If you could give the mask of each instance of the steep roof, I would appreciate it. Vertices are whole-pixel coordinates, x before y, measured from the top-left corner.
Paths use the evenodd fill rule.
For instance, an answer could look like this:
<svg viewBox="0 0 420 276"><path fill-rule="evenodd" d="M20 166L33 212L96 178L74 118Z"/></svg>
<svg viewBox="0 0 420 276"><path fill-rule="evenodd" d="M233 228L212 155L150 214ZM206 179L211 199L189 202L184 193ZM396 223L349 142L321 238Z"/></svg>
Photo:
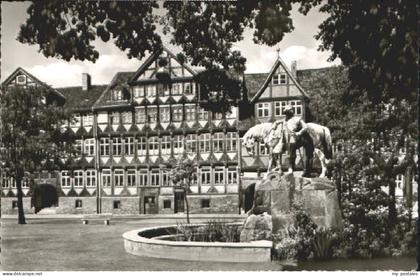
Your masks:
<svg viewBox="0 0 420 276"><path fill-rule="evenodd" d="M46 83L40 80L21 67L19 67L14 71L3 81L2 86L10 84L8 83L13 80L17 75L22 74L26 75L28 77L34 82L35 82L39 85L41 85L47 88L51 89L52 92L61 98L65 99L65 96L61 93Z"/></svg>
<svg viewBox="0 0 420 276"><path fill-rule="evenodd" d="M66 87L61 88L57 88L66 98L65 106L66 106L74 110L85 110L90 109L100 96L105 89L106 89L107 85L91 85L88 91L83 91L82 86Z"/></svg>
<svg viewBox="0 0 420 276"><path fill-rule="evenodd" d="M278 67L281 65L288 75L296 87L297 87L304 97L309 98L308 94L305 91L300 85L283 61L279 56L278 58L271 69L266 79L261 87L251 100L251 102L253 102L258 99L265 90L266 89Z"/></svg>
<svg viewBox="0 0 420 276"><path fill-rule="evenodd" d="M159 57L160 53L156 52L152 54L147 59L139 68L133 75L131 79L129 81L130 83L136 81L140 75L144 74L143 73L152 63L154 61ZM174 53L166 47L162 45L162 51L166 52L170 57L174 59L178 62L180 63L178 59ZM185 62L182 65L194 76L196 75L196 71L190 65Z"/></svg>

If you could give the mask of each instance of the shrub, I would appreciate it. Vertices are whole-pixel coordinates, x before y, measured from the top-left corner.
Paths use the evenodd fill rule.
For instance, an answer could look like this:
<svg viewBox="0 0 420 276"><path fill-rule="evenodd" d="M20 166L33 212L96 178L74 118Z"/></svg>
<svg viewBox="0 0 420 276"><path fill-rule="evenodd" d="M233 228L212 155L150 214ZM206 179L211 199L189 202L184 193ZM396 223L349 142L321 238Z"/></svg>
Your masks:
<svg viewBox="0 0 420 276"><path fill-rule="evenodd" d="M241 229L239 225L233 225L221 220L209 220L203 225L197 225L177 223L177 234L178 240L186 241L209 242L239 242L240 238L240 231Z"/></svg>

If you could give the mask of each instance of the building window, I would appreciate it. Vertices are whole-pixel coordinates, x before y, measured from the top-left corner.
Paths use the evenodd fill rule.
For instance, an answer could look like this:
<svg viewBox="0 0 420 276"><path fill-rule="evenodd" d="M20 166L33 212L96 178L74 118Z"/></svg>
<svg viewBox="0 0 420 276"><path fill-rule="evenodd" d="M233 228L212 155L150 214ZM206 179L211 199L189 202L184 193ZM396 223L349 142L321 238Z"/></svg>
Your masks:
<svg viewBox="0 0 420 276"><path fill-rule="evenodd" d="M208 111L204 110L205 109L200 108L198 114L199 120L207 121L209 117L209 116L208 113L209 115Z"/></svg>
<svg viewBox="0 0 420 276"><path fill-rule="evenodd" d="M167 171L162 171L162 186L169 186L171 185L171 181L169 176L169 172Z"/></svg>
<svg viewBox="0 0 420 276"><path fill-rule="evenodd" d="M124 139L124 143L125 155L133 155L134 153L134 138L132 137L127 137Z"/></svg>
<svg viewBox="0 0 420 276"><path fill-rule="evenodd" d="M119 101L123 100L123 95L121 90L112 90L112 99L115 101Z"/></svg>
<svg viewBox="0 0 420 276"><path fill-rule="evenodd" d="M201 199L201 208L209 208L210 206L210 199Z"/></svg>
<svg viewBox="0 0 420 276"><path fill-rule="evenodd" d="M396 187L400 189L403 187L403 183L404 177L402 174L398 174L396 177L395 183L396 181Z"/></svg>
<svg viewBox="0 0 420 276"><path fill-rule="evenodd" d="M183 152L184 148L183 141L183 136L179 135L178 135L174 137L174 143L173 148L174 146L174 152L175 154L179 154Z"/></svg>
<svg viewBox="0 0 420 276"><path fill-rule="evenodd" d="M211 183L211 171L209 167L203 167L201 170L201 185L210 185Z"/></svg>
<svg viewBox="0 0 420 276"><path fill-rule="evenodd" d="M138 156L145 156L147 151L147 146L146 137L139 137L137 140L137 152Z"/></svg>
<svg viewBox="0 0 420 276"><path fill-rule="evenodd" d="M111 171L109 169L106 169L102 170L102 183L103 187L110 187L111 185Z"/></svg>
<svg viewBox="0 0 420 276"><path fill-rule="evenodd" d="M169 122L170 120L170 107L168 106L161 106L159 112L160 110L160 122Z"/></svg>
<svg viewBox="0 0 420 276"><path fill-rule="evenodd" d="M120 114L118 112L114 112L109 114L109 121L111 125L119 125L120 123Z"/></svg>
<svg viewBox="0 0 420 276"><path fill-rule="evenodd" d="M146 123L146 111L144 107L140 107L142 108L137 108L136 111L135 116L136 114L136 123L139 124Z"/></svg>
<svg viewBox="0 0 420 276"><path fill-rule="evenodd" d="M71 185L70 178L71 180L70 176L70 172L68 171L61 171L61 187L70 187Z"/></svg>
<svg viewBox="0 0 420 276"><path fill-rule="evenodd" d="M108 138L101 138L100 141L100 152L101 156L109 156L110 154L110 139Z"/></svg>
<svg viewBox="0 0 420 276"><path fill-rule="evenodd" d="M171 207L171 200L165 200L163 201L164 205L163 203L164 206L164 209L170 209Z"/></svg>
<svg viewBox="0 0 420 276"><path fill-rule="evenodd" d="M191 83L184 83L184 94L187 95L192 95L194 91L193 90L193 84Z"/></svg>
<svg viewBox="0 0 420 276"><path fill-rule="evenodd" d="M82 140L75 140L74 146L75 154L76 156L80 156L83 152L82 151Z"/></svg>
<svg viewBox="0 0 420 276"><path fill-rule="evenodd" d="M20 75L16 77L16 82L19 84L25 84L26 80L26 76L22 75Z"/></svg>
<svg viewBox="0 0 420 276"><path fill-rule="evenodd" d="M95 140L93 137L92 139L88 139L84 140L84 151L85 155L90 156L94 156L95 154Z"/></svg>
<svg viewBox="0 0 420 276"><path fill-rule="evenodd" d="M113 209L121 209L121 201L119 200L114 200L113 203Z"/></svg>
<svg viewBox="0 0 420 276"><path fill-rule="evenodd" d="M195 105L188 104L186 105L185 106L185 116L186 121L195 121L196 118L195 117L196 112Z"/></svg>
<svg viewBox="0 0 420 276"><path fill-rule="evenodd" d="M161 139L161 154L164 155L169 155L171 152L171 137L169 136L163 136Z"/></svg>
<svg viewBox="0 0 420 276"><path fill-rule="evenodd" d="M275 117L276 116L280 116L284 115L283 111L287 104L287 102L285 101L278 101L274 102Z"/></svg>
<svg viewBox="0 0 420 276"><path fill-rule="evenodd" d="M222 133L215 133L213 137L213 152L223 152L224 148L224 134Z"/></svg>
<svg viewBox="0 0 420 276"><path fill-rule="evenodd" d="M83 116L83 125L86 126L92 126L93 124L93 115L91 114L87 114Z"/></svg>
<svg viewBox="0 0 420 276"><path fill-rule="evenodd" d="M94 170L87 170L86 173L86 186L89 187L95 187L96 185L96 171Z"/></svg>
<svg viewBox="0 0 420 276"><path fill-rule="evenodd" d="M158 118L158 108L156 107L149 107L147 110L148 122L151 123L156 123Z"/></svg>
<svg viewBox="0 0 420 276"><path fill-rule="evenodd" d="M226 148L227 152L236 152L237 150L237 134L234 132L228 132L226 135Z"/></svg>
<svg viewBox="0 0 420 276"><path fill-rule="evenodd" d="M114 137L112 140L112 150L113 148L112 154L115 156L120 156L122 153L122 138L118 137Z"/></svg>
<svg viewBox="0 0 420 276"><path fill-rule="evenodd" d="M8 180L10 184L10 187L13 188L17 188L16 183L16 181L14 177L9 177ZM45 177L43 178L48 178L46 177Z"/></svg>
<svg viewBox="0 0 420 276"><path fill-rule="evenodd" d="M76 199L75 202L75 208L82 208L82 200L78 199Z"/></svg>
<svg viewBox="0 0 420 276"><path fill-rule="evenodd" d="M158 155L159 153L159 138L156 136L149 138L149 155Z"/></svg>
<svg viewBox="0 0 420 276"><path fill-rule="evenodd" d="M146 87L146 91L147 97L156 97L156 85L147 85Z"/></svg>
<svg viewBox="0 0 420 276"><path fill-rule="evenodd" d="M208 133L204 133L206 134L201 134L199 140L199 144L200 146L199 151L203 153L210 152L210 134Z"/></svg>
<svg viewBox="0 0 420 276"><path fill-rule="evenodd" d="M132 112L126 112L122 113L122 118L123 124L132 124Z"/></svg>
<svg viewBox="0 0 420 276"><path fill-rule="evenodd" d="M223 118L223 113L219 112L213 112L213 118L216 120L222 120Z"/></svg>
<svg viewBox="0 0 420 276"><path fill-rule="evenodd" d="M134 98L141 98L145 96L144 90L144 86L136 86L135 88L134 86L133 94Z"/></svg>
<svg viewBox="0 0 420 276"><path fill-rule="evenodd" d="M123 186L124 184L124 170L122 169L118 169L114 170L114 186L119 187Z"/></svg>
<svg viewBox="0 0 420 276"><path fill-rule="evenodd" d="M158 95L161 97L165 96L169 96L169 89L168 85L162 84L158 84Z"/></svg>
<svg viewBox="0 0 420 276"><path fill-rule="evenodd" d="M300 100L296 100L294 101L290 101L290 104L294 110L294 114L295 116L298 115L302 115L302 104Z"/></svg>
<svg viewBox="0 0 420 276"><path fill-rule="evenodd" d="M262 118L265 117L269 117L270 114L269 109L270 108L269 103L258 103L257 106L257 113L258 117Z"/></svg>
<svg viewBox="0 0 420 276"><path fill-rule="evenodd" d="M70 126L73 127L80 127L81 123L81 115L79 114L75 114L73 118L73 120L71 120L71 122Z"/></svg>
<svg viewBox="0 0 420 276"><path fill-rule="evenodd" d="M74 173L74 187L83 187L84 183L83 182L83 171L81 170L75 170Z"/></svg>
<svg viewBox="0 0 420 276"><path fill-rule="evenodd" d="M173 106L172 109L172 121L175 122L179 122L183 120L183 109L182 105L180 106Z"/></svg>
<svg viewBox="0 0 420 276"><path fill-rule="evenodd" d="M188 153L196 153L196 152L197 134L188 134L186 138L186 142L187 150Z"/></svg>
<svg viewBox="0 0 420 276"><path fill-rule="evenodd" d="M273 85L286 84L287 84L287 77L286 73L281 73L273 75L273 80L272 78L273 82L272 80Z"/></svg>
<svg viewBox="0 0 420 276"><path fill-rule="evenodd" d="M177 96L175 95L180 95L182 94L181 87L182 84L180 83L173 83L172 86L172 95Z"/></svg>
<svg viewBox="0 0 420 276"><path fill-rule="evenodd" d="M154 186L158 186L160 185L159 180L159 170L155 169L154 168L151 172L151 185Z"/></svg>
<svg viewBox="0 0 420 276"><path fill-rule="evenodd" d="M130 187L136 186L136 170L134 169L128 169L127 172L127 186L132 186Z"/></svg>
<svg viewBox="0 0 420 276"><path fill-rule="evenodd" d="M215 185L224 185L224 167L215 167L214 172Z"/></svg>
<svg viewBox="0 0 420 276"><path fill-rule="evenodd" d="M237 184L238 175L237 172L236 168L228 168L227 174L227 178L228 184L232 185L233 184Z"/></svg>
<svg viewBox="0 0 420 276"><path fill-rule="evenodd" d="M148 185L148 170L140 170L139 173L139 184L140 186L144 186Z"/></svg>
<svg viewBox="0 0 420 276"><path fill-rule="evenodd" d="M12 209L17 209L18 207L17 200L13 200L12 203Z"/></svg>

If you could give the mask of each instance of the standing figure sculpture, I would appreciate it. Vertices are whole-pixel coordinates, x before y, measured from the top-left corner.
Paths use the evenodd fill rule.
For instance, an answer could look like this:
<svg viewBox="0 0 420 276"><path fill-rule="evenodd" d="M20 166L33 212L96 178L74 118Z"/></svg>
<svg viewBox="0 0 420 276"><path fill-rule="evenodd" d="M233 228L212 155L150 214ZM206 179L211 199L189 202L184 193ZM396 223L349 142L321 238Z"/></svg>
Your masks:
<svg viewBox="0 0 420 276"><path fill-rule="evenodd" d="M294 110L292 106L288 105L284 108L283 113L287 117L285 118L284 135L284 143L282 151L284 152L284 145L288 146L286 147L289 154L289 158L288 173L295 171L296 152L302 147L305 149L305 156L303 160L303 177L310 177L311 167L311 162L313 157L314 149L314 144L308 132L308 127L306 123L299 117L294 117ZM302 160L302 156L300 153L300 157Z"/></svg>

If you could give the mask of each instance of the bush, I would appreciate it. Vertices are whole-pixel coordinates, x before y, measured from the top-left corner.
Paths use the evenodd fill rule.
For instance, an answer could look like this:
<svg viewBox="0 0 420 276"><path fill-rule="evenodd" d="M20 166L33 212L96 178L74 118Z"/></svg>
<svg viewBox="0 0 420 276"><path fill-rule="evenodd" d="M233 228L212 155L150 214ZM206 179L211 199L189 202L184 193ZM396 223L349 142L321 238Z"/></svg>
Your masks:
<svg viewBox="0 0 420 276"><path fill-rule="evenodd" d="M197 225L177 223L177 240L184 241L209 242L239 242L240 238L240 233L241 227L238 225L234 225L230 224L225 221L217 220L211 220L202 225Z"/></svg>

